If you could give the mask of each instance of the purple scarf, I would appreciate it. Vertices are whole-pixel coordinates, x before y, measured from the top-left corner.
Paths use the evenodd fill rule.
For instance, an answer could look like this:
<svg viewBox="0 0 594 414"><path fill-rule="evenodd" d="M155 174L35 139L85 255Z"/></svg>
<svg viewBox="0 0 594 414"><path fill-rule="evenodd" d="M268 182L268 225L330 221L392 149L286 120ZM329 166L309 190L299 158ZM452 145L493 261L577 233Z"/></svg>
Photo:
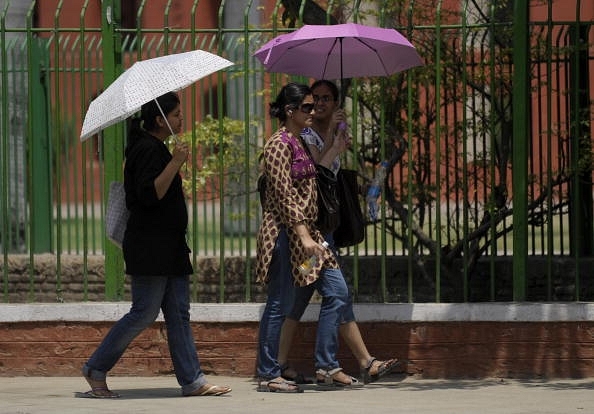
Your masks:
<svg viewBox="0 0 594 414"><path fill-rule="evenodd" d="M299 142L299 139L290 134L285 129L280 137L282 141L290 145L293 153L293 158L291 168L291 179L298 180L316 177L316 170L315 165L308 153L303 147L304 144Z"/></svg>

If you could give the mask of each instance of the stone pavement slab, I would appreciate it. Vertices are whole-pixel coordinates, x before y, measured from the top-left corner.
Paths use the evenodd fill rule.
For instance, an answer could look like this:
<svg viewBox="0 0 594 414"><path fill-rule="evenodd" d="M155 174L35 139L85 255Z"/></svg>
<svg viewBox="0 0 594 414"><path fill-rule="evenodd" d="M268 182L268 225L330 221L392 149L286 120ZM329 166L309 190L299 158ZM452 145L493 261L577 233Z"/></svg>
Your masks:
<svg viewBox="0 0 594 414"><path fill-rule="evenodd" d="M179 414L200 412L209 414L216 413L313 413L334 414L357 413L472 414L525 414L529 413L548 414L579 414L594 413L594 379L572 380L510 380L496 379L474 380L427 380L401 376L391 376L376 383L347 390L321 391L314 385L309 385L303 394L256 393L256 382L249 378L212 376L207 377L211 383L231 386L233 390L229 395L218 397L182 397L174 376L142 377L109 377L109 387L123 395L118 399L108 400L102 399L76 398L77 394L89 390L83 377L0 377L0 414L77 413L172 413Z"/></svg>

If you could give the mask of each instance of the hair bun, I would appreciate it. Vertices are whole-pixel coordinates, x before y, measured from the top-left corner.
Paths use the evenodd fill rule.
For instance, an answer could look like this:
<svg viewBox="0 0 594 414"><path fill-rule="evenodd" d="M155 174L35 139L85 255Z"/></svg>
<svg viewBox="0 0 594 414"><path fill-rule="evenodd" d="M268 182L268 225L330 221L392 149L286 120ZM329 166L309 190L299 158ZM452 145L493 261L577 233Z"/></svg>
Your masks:
<svg viewBox="0 0 594 414"><path fill-rule="evenodd" d="M277 102L272 102L274 103L270 103L270 105L269 112L270 116L278 118L281 112L281 111L280 107Z"/></svg>

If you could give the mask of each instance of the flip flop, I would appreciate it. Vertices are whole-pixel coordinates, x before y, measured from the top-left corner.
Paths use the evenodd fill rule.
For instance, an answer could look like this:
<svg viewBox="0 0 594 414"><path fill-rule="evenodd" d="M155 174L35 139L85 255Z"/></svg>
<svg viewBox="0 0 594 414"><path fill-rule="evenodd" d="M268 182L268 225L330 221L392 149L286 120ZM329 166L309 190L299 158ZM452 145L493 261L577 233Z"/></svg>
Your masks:
<svg viewBox="0 0 594 414"><path fill-rule="evenodd" d="M303 389L296 384L292 381L288 381L283 379L274 379L269 381L265 380L260 380L257 391L260 392L267 392L290 393L303 393Z"/></svg>
<svg viewBox="0 0 594 414"><path fill-rule="evenodd" d="M211 385L203 391L199 392L204 386L193 392L183 396L220 396L229 393L232 389L229 387L223 386Z"/></svg>
<svg viewBox="0 0 594 414"><path fill-rule="evenodd" d="M106 384L105 380L95 380L91 378L91 369L89 372L84 375L85 380L86 380L91 388L91 390L84 393L79 393L78 396L85 398L108 399L120 398L121 395L110 390Z"/></svg>
<svg viewBox="0 0 594 414"><path fill-rule="evenodd" d="M107 399L111 399L120 398L121 395L112 391L105 387L95 387L88 391L83 393L77 393L77 396L83 398Z"/></svg>

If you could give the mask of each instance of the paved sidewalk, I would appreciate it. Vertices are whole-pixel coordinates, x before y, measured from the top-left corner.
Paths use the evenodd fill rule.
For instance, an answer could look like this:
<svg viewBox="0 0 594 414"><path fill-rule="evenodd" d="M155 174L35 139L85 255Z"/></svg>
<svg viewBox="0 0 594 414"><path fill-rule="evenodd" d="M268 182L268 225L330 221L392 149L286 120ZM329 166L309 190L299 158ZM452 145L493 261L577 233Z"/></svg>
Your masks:
<svg viewBox="0 0 594 414"><path fill-rule="evenodd" d="M387 377L380 382L347 390L321 391L311 384L303 394L256 393L256 383L250 378L208 376L211 383L231 386L233 390L230 394L220 397L182 397L174 377L170 376L152 377L109 377L109 387L123 395L120 399L108 400L76 398L77 393L87 392L88 386L82 377L0 377L0 414L73 413L173 413L177 414L201 412L210 414L219 413L308 413L335 414L358 413L465 414L513 414L536 413L541 414L594 413L594 379L578 380L528 381L490 379L484 380L424 380L400 376Z"/></svg>

